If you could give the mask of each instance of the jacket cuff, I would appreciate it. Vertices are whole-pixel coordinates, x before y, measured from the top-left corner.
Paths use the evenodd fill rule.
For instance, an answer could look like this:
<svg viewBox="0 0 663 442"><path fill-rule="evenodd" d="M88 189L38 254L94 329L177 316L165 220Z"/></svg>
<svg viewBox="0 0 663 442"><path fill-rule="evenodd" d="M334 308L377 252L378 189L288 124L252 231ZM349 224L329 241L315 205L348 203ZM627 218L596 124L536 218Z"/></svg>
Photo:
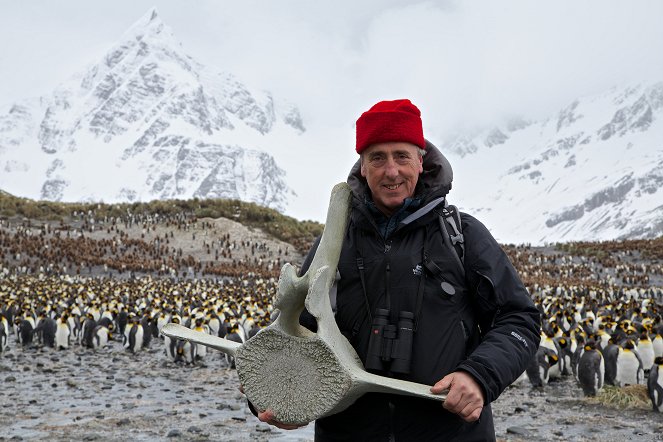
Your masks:
<svg viewBox="0 0 663 442"><path fill-rule="evenodd" d="M484 406L493 402L499 396L495 392L499 391L498 387L491 379L485 367L471 360L465 360L455 369L458 371L464 371L470 374L477 382L483 391L485 401Z"/></svg>

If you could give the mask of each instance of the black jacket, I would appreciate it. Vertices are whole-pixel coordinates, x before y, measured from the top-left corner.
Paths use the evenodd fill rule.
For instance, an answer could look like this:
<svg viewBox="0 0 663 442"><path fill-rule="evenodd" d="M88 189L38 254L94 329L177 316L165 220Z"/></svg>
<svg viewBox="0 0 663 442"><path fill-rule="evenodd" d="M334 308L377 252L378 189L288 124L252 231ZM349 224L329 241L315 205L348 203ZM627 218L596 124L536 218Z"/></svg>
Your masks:
<svg viewBox="0 0 663 442"><path fill-rule="evenodd" d="M418 210L403 219L387 237L383 237L372 213L366 203L370 198L366 182L359 173L359 164L355 165L348 180L353 190L352 212L338 267L340 276L335 303L335 317L340 330L349 340L366 365L371 323L376 308L389 309L391 323L397 324L400 311L414 312L416 326L411 351L410 373L393 373L388 364L372 372L431 385L451 372L461 370L471 374L483 389L487 404L478 422L468 423L443 409L439 402L396 395L367 394L341 413L316 420L316 440L389 440L390 435L397 440L491 440L495 438L490 403L525 370L539 343L539 314L508 258L486 228L472 216L461 214L462 228L465 239L464 272L460 269L452 250L445 246L439 214L452 180L450 164L432 144L428 144L416 195L421 199ZM454 286L455 294L450 295L440 288L442 280ZM427 258L443 271L437 275L425 263ZM315 250L315 245L302 266L302 273L307 269Z"/></svg>

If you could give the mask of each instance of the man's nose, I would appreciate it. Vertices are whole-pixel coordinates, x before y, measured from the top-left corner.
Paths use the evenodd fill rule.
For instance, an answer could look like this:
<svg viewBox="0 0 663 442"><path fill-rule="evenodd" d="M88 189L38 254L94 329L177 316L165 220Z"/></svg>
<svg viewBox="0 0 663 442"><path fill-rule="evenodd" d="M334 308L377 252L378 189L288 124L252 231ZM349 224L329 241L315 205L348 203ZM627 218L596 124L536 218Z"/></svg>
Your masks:
<svg viewBox="0 0 663 442"><path fill-rule="evenodd" d="M388 177L394 177L398 176L398 166L394 160L392 159L388 159L385 166L385 172Z"/></svg>

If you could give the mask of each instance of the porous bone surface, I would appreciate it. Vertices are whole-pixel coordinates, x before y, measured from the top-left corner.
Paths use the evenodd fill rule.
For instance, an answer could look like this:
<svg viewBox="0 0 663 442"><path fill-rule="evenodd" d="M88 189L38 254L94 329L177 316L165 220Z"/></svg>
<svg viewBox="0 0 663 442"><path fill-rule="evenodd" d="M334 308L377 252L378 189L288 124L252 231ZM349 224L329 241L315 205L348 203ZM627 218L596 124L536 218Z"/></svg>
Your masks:
<svg viewBox="0 0 663 442"><path fill-rule="evenodd" d="M284 423L297 424L308 423L328 413L343 397L350 388L352 383L350 375L343 368L327 344L315 337L305 338L288 335L275 328L267 328L243 345L236 354L237 372L247 397L258 410L272 409L276 419Z"/></svg>

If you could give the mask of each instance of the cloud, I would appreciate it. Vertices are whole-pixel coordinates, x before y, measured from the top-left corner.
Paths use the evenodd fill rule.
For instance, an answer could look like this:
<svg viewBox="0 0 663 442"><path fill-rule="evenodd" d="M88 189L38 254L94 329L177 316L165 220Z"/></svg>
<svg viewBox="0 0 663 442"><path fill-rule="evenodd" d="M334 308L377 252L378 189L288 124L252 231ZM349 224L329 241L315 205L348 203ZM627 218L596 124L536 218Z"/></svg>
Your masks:
<svg viewBox="0 0 663 442"><path fill-rule="evenodd" d="M554 111L580 95L590 94L624 82L663 78L663 58L656 55L663 52L663 28L658 23L663 14L663 2L551 2L504 1L500 2L459 2L440 8L433 2L384 11L373 19L362 37L359 82L365 95L410 96L434 117L435 124L443 127L463 123L487 124L500 118L517 114L540 116Z"/></svg>
<svg viewBox="0 0 663 442"><path fill-rule="evenodd" d="M267 90L296 104L303 113L311 155L319 155L342 171L298 172L297 183L320 178L331 183L344 179L346 165L354 163L353 124L362 111L381 99L410 98L421 108L426 132L433 141L439 141L457 126L492 125L517 114L534 119L550 115L580 96L597 93L614 85L653 79L663 81L663 25L663 2L656 0L628 2L612 0L558 1L502 0L465 1L353 0L316 1L298 0L263 1L161 0L156 5L161 16L188 53L204 64L231 72L250 85ZM48 92L70 75L102 56L136 20L155 4L154 0L121 0L110 2L27 0L19 2L0 0L0 57L0 104Z"/></svg>
<svg viewBox="0 0 663 442"><path fill-rule="evenodd" d="M663 75L663 28L659 23L663 13L663 2L575 1L535 2L520 0L498 1L446 2L391 0L309 2L303 0L223 2L204 0L192 2L170 0L157 2L158 11L188 52L203 63L231 71L243 80L288 97L300 106L307 120L315 123L333 120L339 124L351 124L359 111L378 99L408 96L430 115L435 127L446 128L461 123L487 123L501 116L517 113L545 114L582 94L593 93L617 83ZM54 2L29 0L19 4L3 0L0 37L13 43L0 49L0 92L5 99L64 79L70 72L95 59L152 5L152 1L120 1L109 4L76 0Z"/></svg>

